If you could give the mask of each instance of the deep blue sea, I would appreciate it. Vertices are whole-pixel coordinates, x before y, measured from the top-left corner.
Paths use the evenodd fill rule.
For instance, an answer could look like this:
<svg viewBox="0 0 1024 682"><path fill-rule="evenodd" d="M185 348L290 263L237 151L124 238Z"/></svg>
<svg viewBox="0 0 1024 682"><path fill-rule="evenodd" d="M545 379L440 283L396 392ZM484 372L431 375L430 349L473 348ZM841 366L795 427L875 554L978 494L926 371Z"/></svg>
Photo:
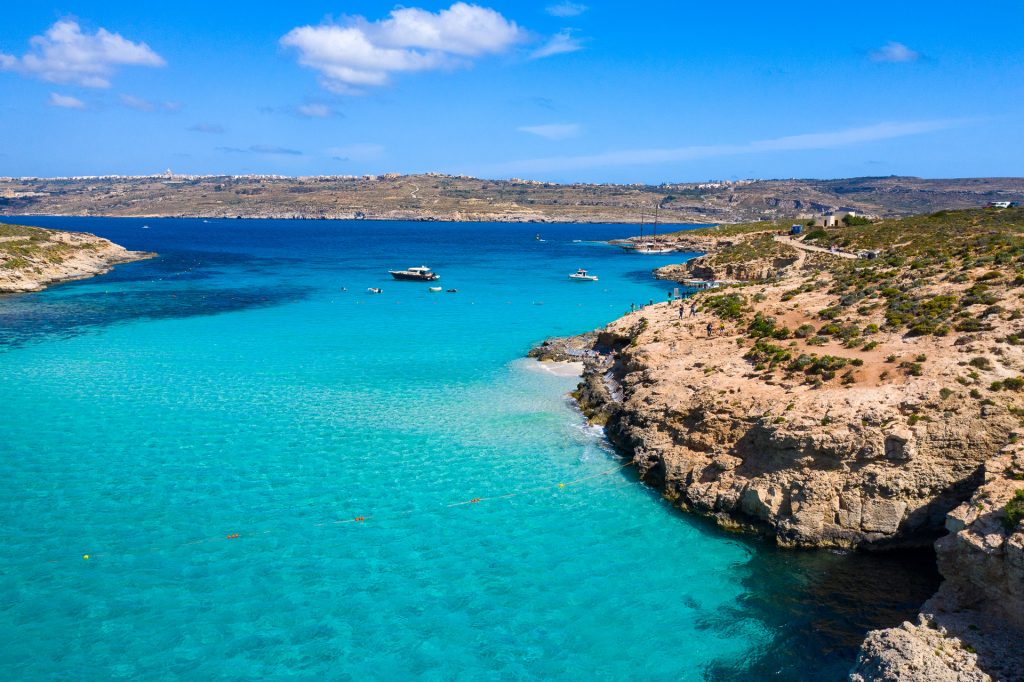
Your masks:
<svg viewBox="0 0 1024 682"><path fill-rule="evenodd" d="M161 257L35 294L0 297L0 680L46 679L611 680L842 679L866 630L909 619L937 584L928 557L781 551L760 540L722 532L704 520L681 514L639 481L566 400L576 382L522 357L545 336L583 332L606 323L636 304L665 300L669 285L652 279L650 269L681 257L636 255L590 241L631 235L630 226L251 220L31 218L8 221L93 232L131 248L158 251ZM393 282L386 270L426 264L459 293L430 293L426 284ZM600 276L595 284L568 281L578 266Z"/></svg>

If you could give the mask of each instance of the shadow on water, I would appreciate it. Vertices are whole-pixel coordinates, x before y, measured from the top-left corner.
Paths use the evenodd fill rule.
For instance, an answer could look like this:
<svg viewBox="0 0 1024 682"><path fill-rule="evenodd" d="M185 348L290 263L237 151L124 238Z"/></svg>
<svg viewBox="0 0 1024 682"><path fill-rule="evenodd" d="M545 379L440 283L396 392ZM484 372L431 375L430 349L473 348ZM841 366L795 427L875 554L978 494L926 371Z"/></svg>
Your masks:
<svg viewBox="0 0 1024 682"><path fill-rule="evenodd" d="M728 608L711 610L702 603L701 595L687 594L684 588L672 596L676 606L693 612L696 627L711 636L733 637L739 632L769 632L766 645L742 659L723 659L710 663L701 671L704 679L716 682L739 680L826 681L846 680L867 631L897 626L904 621L915 619L922 604L936 592L941 581L933 548L872 553L823 549L783 549L766 539L721 529L711 519L679 510L661 497L659 490L644 486L653 503L669 506L678 517L702 532L740 544L748 550L746 561L732 569L741 575L742 596ZM617 474L631 483L638 480L636 469L630 466Z"/></svg>
<svg viewBox="0 0 1024 682"><path fill-rule="evenodd" d="M73 337L117 324L140 320L154 320L206 316L291 303L309 297L310 288L277 283L272 286L234 287L194 286L198 282L216 279L230 269L232 274L263 273L286 268L294 259L255 258L244 254L193 252L178 252L169 256L118 267L100 279L84 280L38 293L0 297L0 350L15 348L48 339ZM101 282L105 290L97 291L95 286Z"/></svg>
<svg viewBox="0 0 1024 682"><path fill-rule="evenodd" d="M233 274L242 273L264 273L276 271L299 264L299 259L291 258L274 258L256 257L246 254L222 252L180 251L168 254L162 253L159 257L137 264L141 267L120 266L103 276L103 283L119 283L165 281L196 281L214 278L226 274L229 269Z"/></svg>
<svg viewBox="0 0 1024 682"><path fill-rule="evenodd" d="M771 644L746 660L713 663L703 671L707 680L763 679L788 680L844 680L853 663L866 631L893 626L914 618L920 607L937 589L940 580L932 549L873 554L824 550L787 550L764 545L746 568L744 597L734 607L702 619L698 627L714 632L734 628L737 621L754 618L772 633Z"/></svg>
<svg viewBox="0 0 1024 682"><path fill-rule="evenodd" d="M299 287L276 287L265 289L177 289L154 291L99 292L71 295L45 301L23 295L0 300L0 350L15 348L34 342L56 338L69 338L121 323L144 319L153 320L215 315L249 309L270 307L300 300L308 296L308 289Z"/></svg>

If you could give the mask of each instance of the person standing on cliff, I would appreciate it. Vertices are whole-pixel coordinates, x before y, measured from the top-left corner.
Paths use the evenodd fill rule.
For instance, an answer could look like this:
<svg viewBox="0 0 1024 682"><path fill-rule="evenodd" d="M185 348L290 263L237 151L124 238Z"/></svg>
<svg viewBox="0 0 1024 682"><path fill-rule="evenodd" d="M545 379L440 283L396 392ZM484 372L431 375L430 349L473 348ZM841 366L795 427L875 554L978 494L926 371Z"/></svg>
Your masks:
<svg viewBox="0 0 1024 682"><path fill-rule="evenodd" d="M691 317L696 316L697 310L697 305L695 301L691 303L690 310L690 315Z"/></svg>
<svg viewBox="0 0 1024 682"><path fill-rule="evenodd" d="M710 321L707 325L706 330L707 328L707 334L709 338L712 337L713 333L713 325Z"/></svg>

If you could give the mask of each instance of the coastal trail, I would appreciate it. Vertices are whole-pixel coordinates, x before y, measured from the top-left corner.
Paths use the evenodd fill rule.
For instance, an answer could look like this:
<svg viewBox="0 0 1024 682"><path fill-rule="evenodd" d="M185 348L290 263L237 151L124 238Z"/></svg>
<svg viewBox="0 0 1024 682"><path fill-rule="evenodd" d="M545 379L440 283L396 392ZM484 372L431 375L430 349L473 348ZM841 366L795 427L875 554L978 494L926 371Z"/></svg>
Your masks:
<svg viewBox="0 0 1024 682"><path fill-rule="evenodd" d="M848 259L856 259L860 257L857 254L841 251L832 250L822 247L806 244L795 240L788 236L784 236L774 235L773 238L776 242L784 244L801 251L822 253Z"/></svg>

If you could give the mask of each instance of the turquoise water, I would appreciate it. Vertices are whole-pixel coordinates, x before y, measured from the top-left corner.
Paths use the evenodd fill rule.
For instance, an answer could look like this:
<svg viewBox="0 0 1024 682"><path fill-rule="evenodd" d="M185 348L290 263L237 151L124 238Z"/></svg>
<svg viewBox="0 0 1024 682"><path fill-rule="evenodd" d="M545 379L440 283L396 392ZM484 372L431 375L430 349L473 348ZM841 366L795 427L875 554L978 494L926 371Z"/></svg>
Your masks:
<svg viewBox="0 0 1024 682"><path fill-rule="evenodd" d="M636 303L664 300L668 286L649 277L651 268L680 258L632 255L588 241L630 234L630 227L302 221L73 219L34 217L19 222L95 232L132 248L158 250L160 259L120 266L112 274L30 295L0 298L0 511L5 545L0 570L0 677L7 679L209 678L448 679L841 679L864 630L908 618L935 587L926 557L867 558L855 555L784 552L678 513L643 485L572 408L565 395L577 382L519 358L547 335L579 333L609 321ZM425 284L391 282L387 268L431 265L458 294L431 294ZM575 283L565 277L580 266L601 276L598 283Z"/></svg>

